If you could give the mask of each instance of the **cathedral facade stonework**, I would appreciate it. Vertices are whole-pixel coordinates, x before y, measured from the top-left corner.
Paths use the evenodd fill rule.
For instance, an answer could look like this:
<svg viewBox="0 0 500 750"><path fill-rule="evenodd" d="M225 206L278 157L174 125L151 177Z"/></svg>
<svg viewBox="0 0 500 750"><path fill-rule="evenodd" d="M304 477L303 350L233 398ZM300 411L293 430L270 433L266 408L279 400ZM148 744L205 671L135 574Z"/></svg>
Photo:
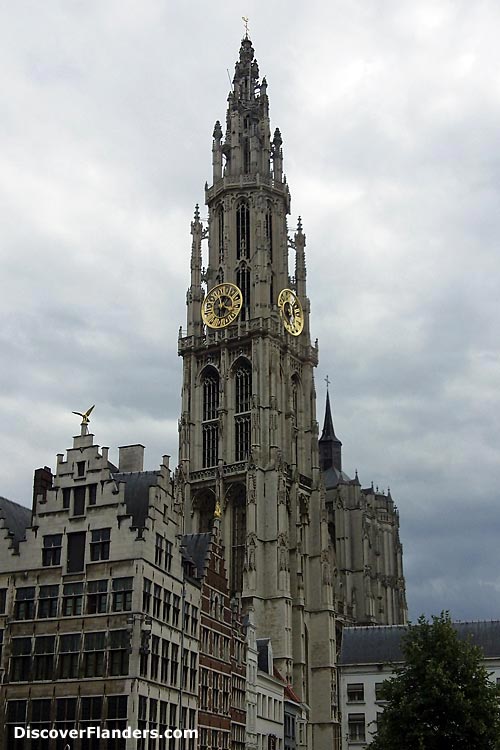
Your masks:
<svg viewBox="0 0 500 750"><path fill-rule="evenodd" d="M215 516L220 515L232 596L253 614L258 638L271 638L275 665L305 705L309 721L307 747L322 748L340 747L336 662L342 623L402 623L407 621L398 516L390 495L362 489L358 479L350 479L341 469L341 445L334 433L329 400L321 441L317 424L314 369L318 363L318 347L310 336L310 306L306 285L305 236L300 219L292 238L289 234L290 193L283 171L282 137L278 129L271 133L266 78L261 79L250 38L243 38L228 102L224 133L219 120L213 129L213 184L205 189L209 225L202 224L197 206L192 223L191 278L187 296L187 330L179 335L179 353L183 360L182 411L179 426L179 485L184 504L187 533L208 532Z"/></svg>

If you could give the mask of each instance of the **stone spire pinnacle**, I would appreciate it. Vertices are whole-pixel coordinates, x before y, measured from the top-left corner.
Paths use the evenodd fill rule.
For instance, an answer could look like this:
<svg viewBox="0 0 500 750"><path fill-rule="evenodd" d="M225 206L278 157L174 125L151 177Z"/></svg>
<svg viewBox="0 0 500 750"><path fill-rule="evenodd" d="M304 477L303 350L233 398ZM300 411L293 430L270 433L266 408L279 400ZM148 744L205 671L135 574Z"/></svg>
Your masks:
<svg viewBox="0 0 500 750"><path fill-rule="evenodd" d="M319 442L320 464L322 471L332 467L340 471L342 470L342 464L341 453L342 443L336 436L334 428L328 387L327 390L325 416L322 434ZM327 387L330 381L327 378Z"/></svg>

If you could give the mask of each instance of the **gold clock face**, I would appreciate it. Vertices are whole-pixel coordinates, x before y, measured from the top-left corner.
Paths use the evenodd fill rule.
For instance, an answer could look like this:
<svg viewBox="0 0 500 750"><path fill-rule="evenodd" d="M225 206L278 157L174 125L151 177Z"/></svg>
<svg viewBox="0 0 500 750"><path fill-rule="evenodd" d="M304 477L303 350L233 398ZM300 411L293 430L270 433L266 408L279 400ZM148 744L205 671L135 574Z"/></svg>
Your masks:
<svg viewBox="0 0 500 750"><path fill-rule="evenodd" d="M304 325L304 317L302 307L296 294L291 289L283 289L278 296L278 305L285 328L291 335L298 336L302 332Z"/></svg>
<svg viewBox="0 0 500 750"><path fill-rule="evenodd" d="M242 293L238 287L231 283L222 283L212 288L203 301L201 312L203 321L206 325L212 328L217 329L223 328L231 324L237 317L242 307L243 301Z"/></svg>

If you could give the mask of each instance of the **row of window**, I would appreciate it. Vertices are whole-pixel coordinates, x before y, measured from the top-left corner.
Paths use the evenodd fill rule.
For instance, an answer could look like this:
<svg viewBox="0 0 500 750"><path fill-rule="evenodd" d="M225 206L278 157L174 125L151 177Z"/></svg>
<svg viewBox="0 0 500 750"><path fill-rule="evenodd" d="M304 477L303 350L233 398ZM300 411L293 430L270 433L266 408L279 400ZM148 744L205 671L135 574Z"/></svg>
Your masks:
<svg viewBox="0 0 500 750"><path fill-rule="evenodd" d="M200 669L200 709L224 715L229 715L230 709L231 676L218 673L219 672L204 667Z"/></svg>
<svg viewBox="0 0 500 750"><path fill-rule="evenodd" d="M259 693L257 696L257 712L260 717L281 723L283 715L283 703L277 699Z"/></svg>
<svg viewBox="0 0 500 750"><path fill-rule="evenodd" d="M181 627L185 633L197 637L198 625L198 608L188 602L184 602L183 620L180 623L181 602L181 598L160 585L152 582L149 578L143 578L143 585L142 609L144 613L152 615L155 618L176 628Z"/></svg>
<svg viewBox="0 0 500 750"><path fill-rule="evenodd" d="M95 483L93 484L62 488L62 505L63 509L68 510L72 509L72 516L81 516L85 514L85 505L92 506L96 505L97 499L97 491L98 485ZM85 473L85 461L77 462L77 477L82 478Z"/></svg>
<svg viewBox="0 0 500 750"><path fill-rule="evenodd" d="M183 707L179 715L177 704L151 698L139 695L138 725L139 729L157 730L162 736L169 727L172 731L178 729L197 729L196 710ZM141 739L137 741L137 750L173 750L177 746L182 750L195 750L195 738L176 740L162 737L158 739Z"/></svg>
<svg viewBox="0 0 500 750"><path fill-rule="evenodd" d="M67 555L66 564L68 574L84 571L87 532L73 532L67 534ZM110 553L110 544L111 528L94 529L90 533L90 561L95 562L109 559ZM42 561L42 567L61 566L63 534L52 534L43 536Z"/></svg>
<svg viewBox="0 0 500 750"><path fill-rule="evenodd" d="M131 632L127 629L106 631L37 636L33 640L30 636L12 637L9 671L10 682L44 681L58 679L70 679L128 675L131 640Z"/></svg>
<svg viewBox="0 0 500 750"><path fill-rule="evenodd" d="M365 701L365 689L363 683L348 683L347 686L347 702L352 703L360 703ZM374 687L375 691L375 700L378 701L382 700L380 693L384 682L377 682Z"/></svg>
<svg viewBox="0 0 500 750"><path fill-rule="evenodd" d="M202 653L213 656L228 663L231 657L230 646L230 638L205 626L202 626L201 633L201 649Z"/></svg>
<svg viewBox="0 0 500 750"><path fill-rule="evenodd" d="M133 577L124 577L111 579L111 591L108 590L108 579L82 581L63 584L62 589L62 599L60 603L60 584L39 585L37 600L35 586L17 588L14 606L14 620L27 620L49 618L72 616L78 616L84 613L89 614L130 611L132 606Z"/></svg>
<svg viewBox="0 0 500 750"><path fill-rule="evenodd" d="M179 676L179 646L175 643L147 632L143 631L140 653L140 672L141 676L166 685L177 687ZM196 680L196 659L195 657L193 668L195 672L194 680Z"/></svg>
<svg viewBox="0 0 500 750"><path fill-rule="evenodd" d="M252 374L250 365L246 362L240 364L235 374L235 461L243 461L248 457L251 445L251 418ZM207 368L203 380L203 423L202 427L203 449L203 467L211 467L217 465L218 457L219 425L218 420L219 398L219 375L214 368Z"/></svg>

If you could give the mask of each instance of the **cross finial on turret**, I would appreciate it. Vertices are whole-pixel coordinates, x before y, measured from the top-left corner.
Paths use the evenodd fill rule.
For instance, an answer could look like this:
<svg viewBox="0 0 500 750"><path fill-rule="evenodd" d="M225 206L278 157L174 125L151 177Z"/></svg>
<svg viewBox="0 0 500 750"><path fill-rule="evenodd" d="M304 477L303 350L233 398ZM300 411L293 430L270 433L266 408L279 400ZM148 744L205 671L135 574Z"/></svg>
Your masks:
<svg viewBox="0 0 500 750"><path fill-rule="evenodd" d="M328 375L324 378L324 379L326 383L327 387L327 391L328 391L331 381Z"/></svg>
<svg viewBox="0 0 500 750"><path fill-rule="evenodd" d="M249 18L247 17L242 17L245 27L245 38L248 39L249 37L249 30L248 26Z"/></svg>
<svg viewBox="0 0 500 750"><path fill-rule="evenodd" d="M194 219L195 221L199 221L200 217L199 206L197 203L195 206L194 217Z"/></svg>

